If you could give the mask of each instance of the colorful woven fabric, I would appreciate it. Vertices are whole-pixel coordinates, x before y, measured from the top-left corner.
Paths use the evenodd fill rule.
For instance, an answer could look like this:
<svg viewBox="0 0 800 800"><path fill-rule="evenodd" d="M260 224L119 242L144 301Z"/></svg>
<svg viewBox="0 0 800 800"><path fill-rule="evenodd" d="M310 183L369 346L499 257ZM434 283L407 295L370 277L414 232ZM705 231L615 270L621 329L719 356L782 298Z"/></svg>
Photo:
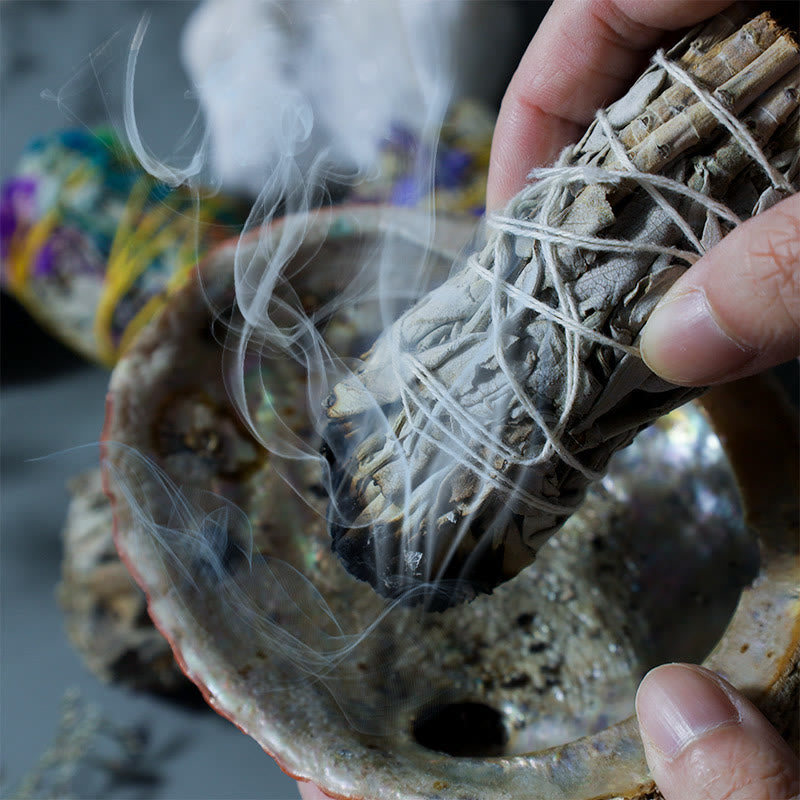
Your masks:
<svg viewBox="0 0 800 800"><path fill-rule="evenodd" d="M248 208L238 200L221 196L199 196L185 188L171 189L146 174L110 130L63 131L33 139L23 155L15 175L0 187L0 253L2 282L42 324L85 356L111 366L139 329L160 309L170 294L183 283L200 258L213 244L240 232Z"/></svg>

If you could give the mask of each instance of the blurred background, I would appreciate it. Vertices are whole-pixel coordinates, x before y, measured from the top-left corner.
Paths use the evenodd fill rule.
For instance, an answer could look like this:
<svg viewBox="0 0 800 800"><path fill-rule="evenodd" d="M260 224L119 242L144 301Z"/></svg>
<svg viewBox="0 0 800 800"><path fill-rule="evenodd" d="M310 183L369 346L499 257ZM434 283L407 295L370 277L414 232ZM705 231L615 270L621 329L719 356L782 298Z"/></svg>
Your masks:
<svg viewBox="0 0 800 800"><path fill-rule="evenodd" d="M62 533L70 497L66 484L73 476L97 464L109 369L91 363L46 332L17 301L4 291L1 295L0 494L0 792L4 797L45 796L33 783L43 755L75 773L69 781L74 797L200 799L205 798L295 798L295 786L253 741L188 694L177 703L100 682L70 645L55 591L61 577ZM144 13L152 15L136 70L136 118L147 145L160 155L169 155L197 111L197 102L185 94L191 86L180 51L181 35L197 3L184 0L153 2L142 0L2 0L0 10L0 180L11 177L29 140L65 127L81 130L107 124L121 131L125 61L131 39ZM507 20L499 29L507 55L497 66L494 82L479 89L488 108L495 109L514 65L549 3L507 3ZM478 62L469 75L485 75ZM88 748L80 737L94 737Z"/></svg>
<svg viewBox="0 0 800 800"><path fill-rule="evenodd" d="M97 755L109 764L83 767L75 779L75 796L117 798L295 798L295 786L250 738L200 704L188 707L101 683L92 675L68 641L55 593L61 570L61 535L69 499L66 483L71 477L98 462L97 442L103 421L108 369L91 364L46 333L8 294L2 293L2 347L0 535L0 647L3 655L0 679L0 781L5 798L25 789L19 783L37 764L56 736L64 693L77 688L82 699L72 711L78 714L66 739L74 743L90 724L93 703L104 717L134 736L133 748L142 754L140 770L114 771L123 749L107 734L97 734ZM110 2L87 0L7 1L0 4L0 103L0 177L8 178L30 138L56 129L107 124L109 113L121 115L124 65L128 44L144 11L153 14L138 74L137 113L144 134L156 150L168 151L192 119L196 105L183 99L188 85L179 54L178 39L195 2ZM61 89L69 112L41 94L47 89L57 96ZM31 461L75 446L80 450Z"/></svg>

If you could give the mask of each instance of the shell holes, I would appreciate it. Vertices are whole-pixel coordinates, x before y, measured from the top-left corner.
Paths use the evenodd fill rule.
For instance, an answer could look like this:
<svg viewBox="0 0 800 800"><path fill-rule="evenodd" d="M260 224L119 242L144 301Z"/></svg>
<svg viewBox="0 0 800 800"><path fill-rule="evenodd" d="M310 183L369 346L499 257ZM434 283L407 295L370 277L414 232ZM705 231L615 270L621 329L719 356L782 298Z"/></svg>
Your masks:
<svg viewBox="0 0 800 800"><path fill-rule="evenodd" d="M502 716L498 711L484 704L475 702L460 702L433 706L423 709L413 724L413 736L417 742L428 749L446 753L458 757L487 757L503 755L508 738Z"/></svg>

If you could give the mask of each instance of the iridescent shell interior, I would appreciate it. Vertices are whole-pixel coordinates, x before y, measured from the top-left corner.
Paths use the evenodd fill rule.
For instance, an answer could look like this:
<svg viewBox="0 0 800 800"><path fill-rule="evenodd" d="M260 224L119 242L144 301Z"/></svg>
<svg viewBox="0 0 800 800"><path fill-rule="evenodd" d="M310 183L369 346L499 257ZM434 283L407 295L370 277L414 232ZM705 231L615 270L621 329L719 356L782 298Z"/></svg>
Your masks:
<svg viewBox="0 0 800 800"><path fill-rule="evenodd" d="M191 679L202 688L210 704L253 737L293 776L312 780L334 796L353 798L573 798L634 796L652 788L631 717L636 684L650 666L672 660L707 661L754 695L771 691L798 649L788 621L797 619L796 571L765 600L752 589L764 579L764 553L744 516L735 472L706 412L694 403L663 418L615 457L607 476L529 568L490 595L440 613L393 606L348 574L331 553L319 464L266 452L237 417L228 398L220 335L209 308L228 309L233 301L233 243L215 251L201 269L202 280L184 288L121 361L112 378L104 449L107 489L114 498L117 547L148 597L151 614ZM342 209L318 215L297 255L292 285L304 304L316 308L351 279L362 257L379 246L388 228L379 208ZM245 361L248 404L262 438L293 436L315 448L308 375L286 356ZM442 274L470 232L471 221L440 221L430 255L409 216L391 213L393 256L404 261L428 258ZM375 309L355 304L325 322L325 337L344 358L361 354L379 319ZM788 628L785 642L764 619L764 601ZM257 238L242 242L244 258L259 258Z"/></svg>

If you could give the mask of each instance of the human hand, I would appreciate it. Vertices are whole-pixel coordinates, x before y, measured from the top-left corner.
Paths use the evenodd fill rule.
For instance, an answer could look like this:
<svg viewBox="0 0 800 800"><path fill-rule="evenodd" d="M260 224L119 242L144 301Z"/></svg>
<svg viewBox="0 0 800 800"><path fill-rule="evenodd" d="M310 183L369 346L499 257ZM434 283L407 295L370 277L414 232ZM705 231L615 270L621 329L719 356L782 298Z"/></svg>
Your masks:
<svg viewBox="0 0 800 800"><path fill-rule="evenodd" d="M524 56L504 96L493 141L487 193L487 209L499 209L523 187L529 170L552 162L563 147L576 140L594 116L595 110L621 95L644 66L648 55L668 32L695 24L729 6L729 0L674 0L662 4L646 0L555 0ZM754 374L800 354L800 195L794 195L738 227L690 268L666 294L643 329L640 344L643 359L656 373L676 384L705 385Z"/></svg>
<svg viewBox="0 0 800 800"><path fill-rule="evenodd" d="M800 763L786 743L753 704L717 675L701 667L681 664L670 664L653 669L641 682L636 700L636 709L648 764L657 786L667 800L782 800L796 797L800 789Z"/></svg>

